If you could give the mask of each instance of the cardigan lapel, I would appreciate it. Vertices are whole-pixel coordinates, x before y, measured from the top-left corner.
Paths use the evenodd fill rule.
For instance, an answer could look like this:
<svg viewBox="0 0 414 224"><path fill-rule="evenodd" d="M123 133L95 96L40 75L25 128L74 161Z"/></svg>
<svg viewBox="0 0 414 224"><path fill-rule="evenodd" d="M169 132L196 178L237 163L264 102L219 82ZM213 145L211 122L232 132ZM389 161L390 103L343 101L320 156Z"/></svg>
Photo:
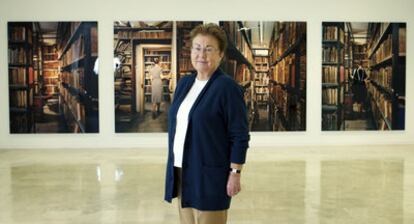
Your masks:
<svg viewBox="0 0 414 224"><path fill-rule="evenodd" d="M200 101L205 93L212 84L214 81L218 76L223 74L220 68L218 68L213 74L208 81L206 85L202 90L196 99L196 100L193 105L189 113L188 119L191 120L192 114ZM195 78L194 77L193 84L195 80ZM190 87L191 88L192 84Z"/></svg>

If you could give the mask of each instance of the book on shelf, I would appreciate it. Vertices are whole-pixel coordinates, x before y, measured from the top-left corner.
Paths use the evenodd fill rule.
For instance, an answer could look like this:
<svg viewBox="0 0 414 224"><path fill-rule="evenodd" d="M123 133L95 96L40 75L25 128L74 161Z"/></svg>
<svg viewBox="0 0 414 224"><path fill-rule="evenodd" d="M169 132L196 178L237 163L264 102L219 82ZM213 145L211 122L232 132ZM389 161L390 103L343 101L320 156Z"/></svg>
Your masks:
<svg viewBox="0 0 414 224"><path fill-rule="evenodd" d="M368 85L368 90L371 96L371 107L373 111L374 117L380 130L391 129L393 128L391 127L385 127L387 126L385 120L389 121L389 124L393 123L392 122L392 104L393 104L392 100L385 95L384 96L383 92L373 85Z"/></svg>
<svg viewBox="0 0 414 224"><path fill-rule="evenodd" d="M391 90L392 88L392 66L386 66L388 67L383 67L378 70L372 70L370 75L370 79L374 81L376 84L381 85L384 89Z"/></svg>
<svg viewBox="0 0 414 224"><path fill-rule="evenodd" d="M339 129L338 124L338 114L336 113L322 113L322 129L325 130L335 130Z"/></svg>
<svg viewBox="0 0 414 224"><path fill-rule="evenodd" d="M172 37L172 32L158 31L154 31L144 30L142 31L137 31L133 32L129 31L119 31L118 34L118 38L127 39L171 39Z"/></svg>
<svg viewBox="0 0 414 224"><path fill-rule="evenodd" d="M340 47L339 54L339 58L338 55L338 49L335 47L328 47L324 46L322 49L322 56L323 62L330 63L342 63L342 59L344 58L344 50L341 48ZM341 60L338 60L339 59Z"/></svg>
<svg viewBox="0 0 414 224"><path fill-rule="evenodd" d="M381 43L379 48L377 49L371 57L371 65L375 65L392 56L392 36L390 33L385 40Z"/></svg>
<svg viewBox="0 0 414 224"><path fill-rule="evenodd" d="M406 28L400 27L399 30L399 53L401 54L405 54L406 52Z"/></svg>
<svg viewBox="0 0 414 224"><path fill-rule="evenodd" d="M323 89L322 90L322 104L327 105L338 105L338 89L336 88L325 88Z"/></svg>
<svg viewBox="0 0 414 224"><path fill-rule="evenodd" d="M342 43L344 43L345 38L345 34L343 30L337 26L324 26L323 29L323 40L326 41L339 41Z"/></svg>
<svg viewBox="0 0 414 224"><path fill-rule="evenodd" d="M17 85L25 85L27 84L26 75L26 68L20 67L9 67L10 83L8 84Z"/></svg>
<svg viewBox="0 0 414 224"><path fill-rule="evenodd" d="M25 108L32 105L32 91L28 92L25 90L19 90L17 91L11 91L10 94L10 106L13 107L21 108ZM28 94L30 94L29 97L29 101L27 100Z"/></svg>
<svg viewBox="0 0 414 224"><path fill-rule="evenodd" d="M32 39L32 30L24 26L15 26L13 25L10 29L9 40L13 42L25 42L27 41L27 43L32 44L33 40ZM28 38L29 39L26 39L26 34Z"/></svg>
<svg viewBox="0 0 414 224"><path fill-rule="evenodd" d="M21 47L15 48L10 48L9 46L8 51L9 64L26 64L26 54L29 52L26 52L25 48Z"/></svg>

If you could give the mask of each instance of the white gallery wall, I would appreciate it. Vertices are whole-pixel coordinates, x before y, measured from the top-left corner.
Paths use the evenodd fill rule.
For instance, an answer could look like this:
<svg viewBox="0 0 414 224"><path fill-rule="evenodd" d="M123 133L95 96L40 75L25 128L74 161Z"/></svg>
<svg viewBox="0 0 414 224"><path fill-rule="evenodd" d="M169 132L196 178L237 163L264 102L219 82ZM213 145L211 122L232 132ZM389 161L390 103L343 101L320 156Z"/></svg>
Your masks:
<svg viewBox="0 0 414 224"><path fill-rule="evenodd" d="M307 132L251 132L250 148L263 147L272 147L277 148L289 145L340 145L363 144L414 144L414 75L414 39L411 35L414 21L414 0L349 0L343 1L321 0L210 0L206 1L184 0L179 1L163 0L148 1L136 0L103 1L99 0L73 0L69 1L55 0L0 0L0 148L12 149L19 148L165 148L167 144L167 133L137 133L115 134L114 99L114 83L112 62L113 56L113 21L118 20L190 20L218 21L222 20L263 21L307 21ZM9 134L7 35L7 21L98 21L99 59L100 66L99 83L99 120L100 134ZM406 91L406 116L405 131L355 131L321 132L321 29L323 21L366 22L407 22Z"/></svg>

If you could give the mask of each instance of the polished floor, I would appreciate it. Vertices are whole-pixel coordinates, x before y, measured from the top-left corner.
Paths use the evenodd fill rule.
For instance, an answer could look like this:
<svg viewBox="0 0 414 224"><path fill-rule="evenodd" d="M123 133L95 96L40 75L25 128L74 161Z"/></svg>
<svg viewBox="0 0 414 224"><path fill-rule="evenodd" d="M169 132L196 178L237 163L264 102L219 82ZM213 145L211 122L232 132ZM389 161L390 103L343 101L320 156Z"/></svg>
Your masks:
<svg viewBox="0 0 414 224"><path fill-rule="evenodd" d="M228 224L398 224L407 224L414 223L414 146L407 145L393 146L301 147L289 147L270 149L250 149L242 178L242 192L233 199L229 215ZM118 149L84 150L80 149L30 150L0 150L0 224L16 223L45 224L81 223L88 224L101 223L178 224L178 215L176 201L171 205L163 201L163 188L166 151L161 149Z"/></svg>

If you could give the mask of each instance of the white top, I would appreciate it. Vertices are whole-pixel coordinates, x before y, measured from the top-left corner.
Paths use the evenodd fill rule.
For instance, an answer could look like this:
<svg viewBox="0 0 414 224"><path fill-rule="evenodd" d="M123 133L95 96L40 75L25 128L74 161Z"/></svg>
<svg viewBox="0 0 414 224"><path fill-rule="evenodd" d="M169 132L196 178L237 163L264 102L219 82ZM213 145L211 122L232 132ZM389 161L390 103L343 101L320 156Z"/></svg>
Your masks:
<svg viewBox="0 0 414 224"><path fill-rule="evenodd" d="M194 103L204 87L207 84L208 80L199 80L196 78L194 83L183 101L179 108L177 113L176 130L174 140L173 153L174 151L174 167L182 167L182 161L184 148L184 144L188 126L188 119L189 113Z"/></svg>

